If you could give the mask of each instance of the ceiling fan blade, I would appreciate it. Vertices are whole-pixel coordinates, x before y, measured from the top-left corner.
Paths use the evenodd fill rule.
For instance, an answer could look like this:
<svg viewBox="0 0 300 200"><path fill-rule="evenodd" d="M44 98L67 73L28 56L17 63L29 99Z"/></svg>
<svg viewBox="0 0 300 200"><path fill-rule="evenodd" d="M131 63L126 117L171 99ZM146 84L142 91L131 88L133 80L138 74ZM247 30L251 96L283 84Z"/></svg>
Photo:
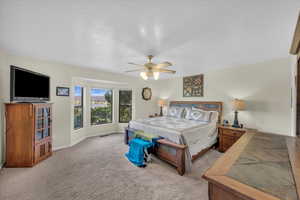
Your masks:
<svg viewBox="0 0 300 200"><path fill-rule="evenodd" d="M163 69L157 69L153 71L158 72L167 73L171 73L175 74L177 72L173 70Z"/></svg>
<svg viewBox="0 0 300 200"><path fill-rule="evenodd" d="M141 64L138 64L130 62L128 64L142 67L146 67L145 66Z"/></svg>
<svg viewBox="0 0 300 200"><path fill-rule="evenodd" d="M131 72L144 71L144 69L132 69L134 70L129 70L125 71L126 73Z"/></svg>
<svg viewBox="0 0 300 200"><path fill-rule="evenodd" d="M157 68L163 68L167 67L172 66L172 63L166 61L166 62L161 63L156 65Z"/></svg>

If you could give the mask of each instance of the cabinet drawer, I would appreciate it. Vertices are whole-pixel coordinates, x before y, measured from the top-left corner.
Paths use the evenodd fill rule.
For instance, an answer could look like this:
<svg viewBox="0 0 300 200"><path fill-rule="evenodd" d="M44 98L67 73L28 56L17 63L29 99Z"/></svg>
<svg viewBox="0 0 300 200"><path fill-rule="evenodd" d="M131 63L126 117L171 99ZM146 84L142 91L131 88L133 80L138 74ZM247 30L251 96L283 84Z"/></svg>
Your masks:
<svg viewBox="0 0 300 200"><path fill-rule="evenodd" d="M227 151L234 143L224 143L223 146L223 152Z"/></svg>
<svg viewBox="0 0 300 200"><path fill-rule="evenodd" d="M223 136L222 140L223 138L223 144L226 145L231 145L235 143L237 139L238 138L230 136L224 135Z"/></svg>
<svg viewBox="0 0 300 200"><path fill-rule="evenodd" d="M240 137L236 137L227 135L222 135L221 142L221 152L224 152L228 150L226 149L229 149L239 138Z"/></svg>
<svg viewBox="0 0 300 200"><path fill-rule="evenodd" d="M239 138L240 137L244 134L244 131L240 131L227 129L223 129L222 132L222 134L230 136L237 137Z"/></svg>
<svg viewBox="0 0 300 200"><path fill-rule="evenodd" d="M47 138L49 139L44 139L40 142L35 145L35 163L37 163L45 159L51 155L52 155L52 142L51 138Z"/></svg>
<svg viewBox="0 0 300 200"><path fill-rule="evenodd" d="M234 128L228 127L224 127L224 126L218 128L219 134L219 141L220 145L219 150L221 152L226 152L228 148L230 148L245 132L246 134L246 129Z"/></svg>

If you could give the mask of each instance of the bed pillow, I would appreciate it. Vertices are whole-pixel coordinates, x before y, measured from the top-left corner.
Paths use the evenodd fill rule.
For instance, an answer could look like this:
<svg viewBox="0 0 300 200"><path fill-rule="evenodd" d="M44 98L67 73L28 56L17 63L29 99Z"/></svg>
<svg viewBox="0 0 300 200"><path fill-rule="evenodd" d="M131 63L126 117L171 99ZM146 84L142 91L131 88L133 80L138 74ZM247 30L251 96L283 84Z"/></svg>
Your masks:
<svg viewBox="0 0 300 200"><path fill-rule="evenodd" d="M185 112L184 114L186 114L182 117L186 119L191 119L191 113L192 109L189 107L187 107L183 110L185 110Z"/></svg>
<svg viewBox="0 0 300 200"><path fill-rule="evenodd" d="M189 109L187 112L187 114L185 118L189 120L203 121L205 116L205 113L199 110L195 110Z"/></svg>
<svg viewBox="0 0 300 200"><path fill-rule="evenodd" d="M200 121L209 122L211 121L211 116L212 112L211 111L207 111L197 108L192 108L192 111L199 111L203 113L204 114L202 120Z"/></svg>
<svg viewBox="0 0 300 200"><path fill-rule="evenodd" d="M206 122L210 122L211 118L211 113L213 113L209 111L205 111L201 109L193 108L189 111L189 113L186 117L186 119L200 121Z"/></svg>
<svg viewBox="0 0 300 200"><path fill-rule="evenodd" d="M172 106L168 108L167 116L178 118L181 118L182 114L184 108L175 106Z"/></svg>

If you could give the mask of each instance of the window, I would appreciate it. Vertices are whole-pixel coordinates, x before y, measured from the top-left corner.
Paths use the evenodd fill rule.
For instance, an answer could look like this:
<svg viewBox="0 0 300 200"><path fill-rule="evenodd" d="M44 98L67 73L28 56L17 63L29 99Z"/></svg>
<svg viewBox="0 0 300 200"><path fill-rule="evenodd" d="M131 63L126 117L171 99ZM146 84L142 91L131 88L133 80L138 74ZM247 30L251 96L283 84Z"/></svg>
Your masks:
<svg viewBox="0 0 300 200"><path fill-rule="evenodd" d="M111 89L102 89L94 88L92 89L91 90L91 125L96 125L103 124L112 123L112 117L113 109L112 105L113 101L113 93Z"/></svg>
<svg viewBox="0 0 300 200"><path fill-rule="evenodd" d="M83 87L79 86L75 86L74 91L74 110L74 129L78 129L83 127Z"/></svg>
<svg viewBox="0 0 300 200"><path fill-rule="evenodd" d="M132 91L126 90L120 90L119 93L119 122L122 123L128 123L132 118Z"/></svg>

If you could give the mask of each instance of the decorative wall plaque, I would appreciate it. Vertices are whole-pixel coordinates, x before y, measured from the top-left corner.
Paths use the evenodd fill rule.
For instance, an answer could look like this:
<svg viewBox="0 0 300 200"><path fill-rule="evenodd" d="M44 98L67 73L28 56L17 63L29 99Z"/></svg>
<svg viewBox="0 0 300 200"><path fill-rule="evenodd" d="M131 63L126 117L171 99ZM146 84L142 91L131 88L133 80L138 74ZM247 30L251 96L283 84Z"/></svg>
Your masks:
<svg viewBox="0 0 300 200"><path fill-rule="evenodd" d="M203 97L203 79L204 75L202 74L198 75L197 75L185 77L183 79L183 97Z"/></svg>

